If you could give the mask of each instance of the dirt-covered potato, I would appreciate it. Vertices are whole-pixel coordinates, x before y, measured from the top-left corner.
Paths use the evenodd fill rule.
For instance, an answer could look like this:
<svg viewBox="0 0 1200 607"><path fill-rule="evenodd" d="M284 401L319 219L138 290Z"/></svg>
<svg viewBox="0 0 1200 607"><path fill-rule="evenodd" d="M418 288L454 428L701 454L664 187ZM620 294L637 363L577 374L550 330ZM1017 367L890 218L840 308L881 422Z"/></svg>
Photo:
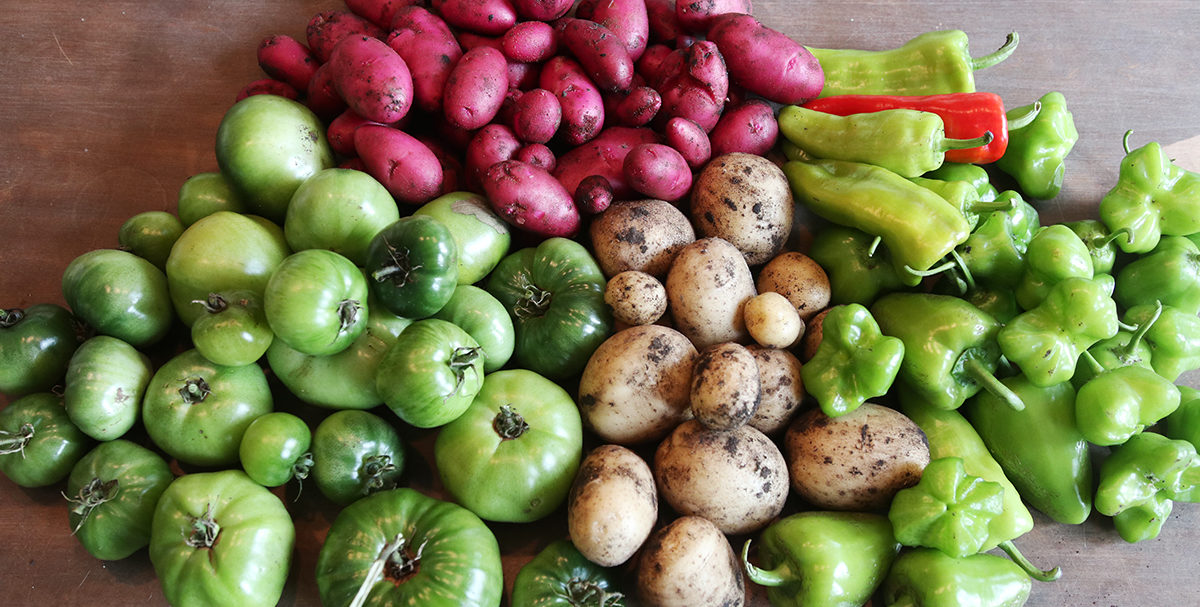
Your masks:
<svg viewBox="0 0 1200 607"><path fill-rule="evenodd" d="M744 311L744 318L748 332L757 343L764 346L778 348L788 348L795 344L804 331L804 323L797 310L786 297L773 291L761 292L747 302Z"/></svg>
<svg viewBox="0 0 1200 607"><path fill-rule="evenodd" d="M690 418L689 400L691 377L698 350L682 333L671 328L653 324L630 327L614 333L593 352L582 373L579 385L579 402L584 423L605 442L627 445L659 440L685 419Z"/></svg>
<svg viewBox="0 0 1200 607"><path fill-rule="evenodd" d="M777 446L761 432L746 424L729 431L715 431L706 428L694 418L681 424L657 447L653 464L654 474L661 498L680 514L701 516L711 520L725 534L749 533L764 527L781 512L788 494L788 478L787 463Z"/></svg>
<svg viewBox="0 0 1200 607"><path fill-rule="evenodd" d="M615 202L592 220L589 230L594 255L606 277L612 277L626 270L639 270L661 279L665 276L675 255L682 247L696 239L694 228L684 213L669 202L653 199Z"/></svg>
<svg viewBox="0 0 1200 607"><path fill-rule="evenodd" d="M667 299L665 287L658 279L647 273L636 270L629 270L619 273L607 281L604 300L612 309L614 319L631 326L650 324L659 320L667 310Z"/></svg>
<svg viewBox="0 0 1200 607"><path fill-rule="evenodd" d="M784 445L793 488L801 498L818 508L858 511L880 510L886 508L896 492L917 483L930 459L927 437L914 422L898 411L871 403L865 403L850 413L832 418L815 408L797 417L788 429Z"/></svg>
<svg viewBox="0 0 1200 607"><path fill-rule="evenodd" d="M831 288L828 277L823 268L808 256L796 251L787 251L772 258L761 270L756 282L757 291L761 293L769 291L779 293L788 299L796 308L801 318L806 324L816 314L829 305L831 296Z"/></svg>
<svg viewBox="0 0 1200 607"><path fill-rule="evenodd" d="M754 266L763 264L783 250L793 226L794 205L792 193L785 175L775 163L761 156L739 152L716 156L702 169L694 182L690 203L690 210L698 237L720 237L730 242L743 253L748 264Z"/></svg>
<svg viewBox="0 0 1200 607"><path fill-rule="evenodd" d="M698 349L714 344L728 341L743 342L749 339L744 320L744 304L756 295L753 277L744 257L732 244L720 238L713 237L698 240L682 248L671 265L665 284L668 297L668 305L675 327L692 341Z"/></svg>
<svg viewBox="0 0 1200 607"><path fill-rule="evenodd" d="M731 430L749 421L758 409L761 391L760 378L755 358L745 346L730 341L706 347L699 352L693 372L690 395L690 400L693 417L709 429L721 431Z"/></svg>
<svg viewBox="0 0 1200 607"><path fill-rule="evenodd" d="M815 355L823 337L823 321L830 308L827 308L814 315L810 321L806 323L805 333L801 340L800 349L800 357L803 363L809 361Z"/></svg>
<svg viewBox="0 0 1200 607"><path fill-rule="evenodd" d="M745 590L742 570L737 556L725 535L709 520L696 516L682 516L650 535L639 558L637 573L637 594L642 603L651 607L739 607L745 604Z"/></svg>
<svg viewBox="0 0 1200 607"><path fill-rule="evenodd" d="M643 544L653 529L658 515L657 491L650 467L641 457L629 449L618 445L606 444L591 450L581 463L568 496L567 507L568 532L573 543L583 556L594 563L606 567L618 566L629 560Z"/></svg>
<svg viewBox="0 0 1200 607"><path fill-rule="evenodd" d="M752 345L747 347L754 357L759 371L761 392L759 405L754 415L748 423L765 434L772 436L784 430L803 404L804 393L801 372L801 363L797 357L788 350Z"/></svg>

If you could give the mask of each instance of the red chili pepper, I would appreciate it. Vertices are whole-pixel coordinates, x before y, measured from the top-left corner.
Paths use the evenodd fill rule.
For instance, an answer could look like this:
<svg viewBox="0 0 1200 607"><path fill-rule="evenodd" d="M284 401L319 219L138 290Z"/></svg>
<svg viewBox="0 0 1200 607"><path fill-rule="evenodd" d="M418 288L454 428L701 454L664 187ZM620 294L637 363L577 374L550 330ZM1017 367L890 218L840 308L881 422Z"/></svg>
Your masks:
<svg viewBox="0 0 1200 607"><path fill-rule="evenodd" d="M973 92L916 96L870 95L837 95L817 99L804 104L805 108L842 116L893 109L907 109L931 112L939 115L943 119L946 137L956 139L970 139L982 136L990 130L994 137L988 145L971 148L948 150L945 154L945 161L950 162L984 164L995 162L1003 155L1008 144L1008 125L1002 98L997 94L985 92Z"/></svg>

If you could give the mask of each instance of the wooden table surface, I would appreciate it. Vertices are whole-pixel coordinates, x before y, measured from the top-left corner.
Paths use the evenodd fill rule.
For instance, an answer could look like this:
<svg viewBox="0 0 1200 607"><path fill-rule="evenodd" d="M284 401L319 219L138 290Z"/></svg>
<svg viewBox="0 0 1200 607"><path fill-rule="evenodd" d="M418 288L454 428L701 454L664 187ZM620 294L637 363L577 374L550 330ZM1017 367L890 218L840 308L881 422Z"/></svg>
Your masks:
<svg viewBox="0 0 1200 607"><path fill-rule="evenodd" d="M115 246L118 227L129 216L145 210L174 210L178 187L192 174L216 169L212 143L218 122L243 84L261 77L254 48L267 34L286 33L302 40L308 18L319 11L343 8L338 0L208 0L201 2L108 1L102 2L4 2L0 38L0 307L19 307L43 301L62 302L58 278L70 259L92 249ZM755 1L759 19L810 46L889 49L928 29L962 29L969 34L975 56L993 51L1010 31L1020 32L1020 47L1008 61L976 74L977 89L999 93L1010 106L1027 104L1051 89L1064 92L1081 136L1070 158L1061 196L1040 206L1044 223L1093 216L1098 200L1116 180L1123 132L1132 128L1134 146L1156 139L1184 166L1200 170L1200 55L1194 36L1200 29L1200 4L1191 0L1126 2L884 1ZM1058 582L1036 585L1030 605L1196 605L1200 583L1200 507L1180 503L1158 539L1135 545L1123 543L1104 516L1070 528L1039 517L1036 529L1018 542L1035 563L1061 565L1065 573ZM123 562L98 562L68 533L66 508L58 488L22 489L0 479L0 602L6 605L165 604L144 549ZM299 547L282 605L317 605L312 572L319 543L335 512L312 491L295 504ZM532 530L519 526L499 526L509 574L564 527L561 515ZM434 484L419 460L412 471L413 484ZM428 448L430 435L412 436L419 449Z"/></svg>

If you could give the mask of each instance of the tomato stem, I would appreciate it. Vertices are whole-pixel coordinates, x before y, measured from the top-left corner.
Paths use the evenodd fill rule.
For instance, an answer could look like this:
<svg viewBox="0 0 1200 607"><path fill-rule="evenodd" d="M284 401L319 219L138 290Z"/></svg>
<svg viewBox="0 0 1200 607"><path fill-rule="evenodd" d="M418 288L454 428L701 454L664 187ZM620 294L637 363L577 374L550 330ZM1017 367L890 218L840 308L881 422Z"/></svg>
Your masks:
<svg viewBox="0 0 1200 607"><path fill-rule="evenodd" d="M408 249L400 250L384 240L391 263L380 267L371 273L372 279L379 283L390 279L395 286L401 286L414 282L413 272L423 266L419 265L411 265Z"/></svg>
<svg viewBox="0 0 1200 607"><path fill-rule="evenodd" d="M524 293L514 305L513 312L520 319L536 318L544 315L550 307L552 299L552 293L548 290L544 289L522 277Z"/></svg>
<svg viewBox="0 0 1200 607"><path fill-rule="evenodd" d="M205 379L198 377L194 377L186 380L178 392L186 404L190 405L199 403L204 401L211 392L210 388Z"/></svg>
<svg viewBox="0 0 1200 607"><path fill-rule="evenodd" d="M339 333L344 333L352 327L356 322L361 306L360 301L349 299L341 301L338 306L338 314L340 322Z"/></svg>
<svg viewBox="0 0 1200 607"><path fill-rule="evenodd" d="M21 322L25 316L24 310L17 308L13 308L11 309L0 309L0 329L6 329L11 328Z"/></svg>
<svg viewBox="0 0 1200 607"><path fill-rule="evenodd" d="M192 303L201 304L206 312L210 314L216 314L222 312L228 308L228 302L221 294L213 292L209 294L205 300L193 300Z"/></svg>
<svg viewBox="0 0 1200 607"><path fill-rule="evenodd" d="M19 452L24 459L24 448L33 437L35 431L33 425L29 423L24 423L16 433L0 430L0 455L6 455Z"/></svg>
<svg viewBox="0 0 1200 607"><path fill-rule="evenodd" d="M364 458L360 471L361 475L365 479L363 485L363 494L368 495L372 493L389 487L385 476L395 471L396 467L388 454L378 454Z"/></svg>
<svg viewBox="0 0 1200 607"><path fill-rule="evenodd" d="M416 572L425 546L425 541L418 547L415 555L409 555L406 549L408 542L402 533L397 533L393 539L383 546L378 557L370 565L356 594L350 603L348 607L360 607L365 604L374 585L383 579L386 575L394 580L398 584Z"/></svg>
<svg viewBox="0 0 1200 607"><path fill-rule="evenodd" d="M496 433L504 440L512 440L518 438L529 430L530 426L518 412L510 404L501 405L500 411L495 417L493 421L493 427Z"/></svg>
<svg viewBox="0 0 1200 607"><path fill-rule="evenodd" d="M465 381L466 372L474 368L474 364L482 354L482 349L478 347L462 346L455 348L452 354L448 365L455 377L455 385L453 390L445 397L448 398L458 393Z"/></svg>
<svg viewBox="0 0 1200 607"><path fill-rule="evenodd" d="M610 603L614 605L618 604L624 596L621 592L608 592L594 581L578 578L572 578L565 585L565 598L570 605L595 605L599 607L607 607Z"/></svg>
<svg viewBox="0 0 1200 607"><path fill-rule="evenodd" d="M116 478L106 482L98 477L94 477L88 483L81 487L76 497L69 497L65 493L61 494L71 503L70 513L81 516L72 530L72 535L76 534L86 521L93 509L115 498L120 491L119 482Z"/></svg>
<svg viewBox="0 0 1200 607"><path fill-rule="evenodd" d="M215 543L217 538L220 533L220 527L213 518L211 503L207 503L204 515L192 518L192 528L191 532L185 541L190 547L207 549L212 547Z"/></svg>

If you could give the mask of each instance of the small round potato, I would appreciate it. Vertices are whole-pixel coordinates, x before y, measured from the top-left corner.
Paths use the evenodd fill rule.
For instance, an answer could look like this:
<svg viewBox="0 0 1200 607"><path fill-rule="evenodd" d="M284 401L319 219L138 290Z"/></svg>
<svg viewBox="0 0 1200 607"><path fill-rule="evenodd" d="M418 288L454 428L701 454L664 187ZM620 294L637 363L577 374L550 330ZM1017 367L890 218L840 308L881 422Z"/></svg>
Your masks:
<svg viewBox="0 0 1200 607"><path fill-rule="evenodd" d="M584 423L606 442L627 445L659 440L682 421L690 417L689 399L691 379L697 351L687 337L672 328L652 324L631 327L614 333L593 352L582 373L579 384L579 403Z"/></svg>
<svg viewBox="0 0 1200 607"><path fill-rule="evenodd" d="M759 371L761 393L759 406L754 415L748 423L768 436L773 436L784 430L803 404L804 394L801 372L801 363L797 357L788 350L751 345L748 349L754 357Z"/></svg>
<svg viewBox="0 0 1200 607"><path fill-rule="evenodd" d="M720 431L731 430L748 422L758 409L761 391L760 378L754 355L745 347L731 341L710 346L700 351L693 372L690 395L690 400L693 417L709 429Z"/></svg>
<svg viewBox="0 0 1200 607"><path fill-rule="evenodd" d="M785 459L774 443L759 431L748 425L722 432L707 429L693 418L680 424L657 448L653 464L654 475L662 498L679 514L702 516L712 521L725 534L738 534L754 532L770 523L782 510L788 495L788 474Z"/></svg>
<svg viewBox="0 0 1200 607"><path fill-rule="evenodd" d="M636 270L628 270L619 273L608 280L605 290L605 302L612 308L614 319L630 326L651 324L659 320L667 310L667 299L665 287L658 279L647 273Z"/></svg>
<svg viewBox="0 0 1200 607"><path fill-rule="evenodd" d="M800 497L818 508L855 511L875 511L887 508L896 492L917 483L930 459L927 437L914 422L898 411L871 403L865 403L851 413L830 418L817 407L797 417L787 431L785 445L792 486Z"/></svg>
<svg viewBox="0 0 1200 607"><path fill-rule="evenodd" d="M795 344L803 333L804 323L798 311L786 297L773 291L760 293L746 303L744 314L747 329L753 339L760 345L777 348L788 348Z"/></svg>
<svg viewBox="0 0 1200 607"><path fill-rule="evenodd" d="M745 584L739 559L725 535L709 520L696 516L682 516L651 535L639 559L637 571L637 591L642 604L658 607L740 607L745 604Z"/></svg>
<svg viewBox="0 0 1200 607"><path fill-rule="evenodd" d="M676 254L682 247L696 239L694 228L684 213L669 202L653 199L615 202L591 221L589 232L593 252L605 277L612 277L626 270L639 270L661 279L665 276Z"/></svg>
<svg viewBox="0 0 1200 607"><path fill-rule="evenodd" d="M775 256L762 268L756 283L757 292L761 293L770 291L782 294L795 306L802 320L806 323L816 314L830 304L831 288L828 277L823 268L808 256L796 251L788 251Z"/></svg>
<svg viewBox="0 0 1200 607"><path fill-rule="evenodd" d="M830 309L828 308L819 312L806 324L805 333L801 341L801 360L805 362L809 361L815 355L823 337L823 327L822 322Z"/></svg>
<svg viewBox="0 0 1200 607"><path fill-rule="evenodd" d="M742 152L734 152L715 157L701 170L693 185L690 208L698 237L720 237L732 243L745 257L747 263L752 266L761 265L779 253L787 242L793 225L794 205L792 193L786 177L778 165L764 157Z"/></svg>
<svg viewBox="0 0 1200 607"><path fill-rule="evenodd" d="M613 567L627 562L644 543L657 521L658 507L656 486L649 466L639 455L620 445L606 444L593 449L581 463L568 496L567 515L569 536L575 546L585 558L603 567Z"/></svg>
<svg viewBox="0 0 1200 607"><path fill-rule="evenodd" d="M687 245L679 251L668 273L665 285L668 297L668 305L676 328L690 339L698 349L718 343L730 341L743 342L749 339L744 320L744 304L756 295L753 277L744 257L732 244L719 237L701 239Z"/></svg>

